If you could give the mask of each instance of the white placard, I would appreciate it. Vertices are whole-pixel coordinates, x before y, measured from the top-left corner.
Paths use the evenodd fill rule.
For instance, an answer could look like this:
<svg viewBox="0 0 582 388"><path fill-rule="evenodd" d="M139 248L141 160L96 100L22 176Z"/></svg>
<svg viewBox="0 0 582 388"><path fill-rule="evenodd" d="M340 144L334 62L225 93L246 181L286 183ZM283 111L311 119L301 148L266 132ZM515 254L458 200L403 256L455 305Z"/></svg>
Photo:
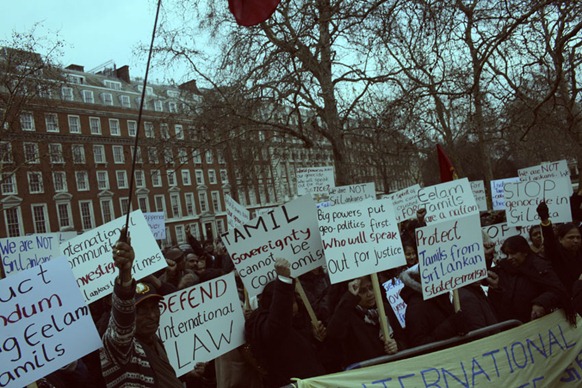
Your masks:
<svg viewBox="0 0 582 388"><path fill-rule="evenodd" d="M479 213L479 210L474 197L468 180L463 178L423 188L421 188L417 193L419 208L426 208L427 212L425 220L428 224Z"/></svg>
<svg viewBox="0 0 582 388"><path fill-rule="evenodd" d="M329 196L329 201L334 205L356 202L360 202L367 199L376 199L375 183L371 182L370 183L356 184L354 185L340 186L330 189Z"/></svg>
<svg viewBox="0 0 582 388"><path fill-rule="evenodd" d="M387 299L401 327L404 328L406 327L405 316L407 305L400 296L400 293L404 286L404 283L397 277L392 279L391 279L384 283L383 284Z"/></svg>
<svg viewBox="0 0 582 388"><path fill-rule="evenodd" d="M222 240L225 245L250 297L260 294L266 284L277 277L273 266L277 258L285 258L291 262L291 275L295 278L324 264L321 237L318 231L316 204L310 196L306 195L276 208L267 214L257 217L244 225L240 225L222 236Z"/></svg>
<svg viewBox="0 0 582 388"><path fill-rule="evenodd" d="M421 187L417 184L383 197L388 197L392 202L397 222L399 222L416 217L416 211L420 208L417 194Z"/></svg>
<svg viewBox="0 0 582 388"><path fill-rule="evenodd" d="M512 183L521 181L519 177L515 177L513 178L509 178L496 180L492 180L490 183L491 187L492 205L493 210L505 210L504 185L508 183Z"/></svg>
<svg viewBox="0 0 582 388"><path fill-rule="evenodd" d="M495 245L495 251L498 256L500 253L500 249L502 245L507 238L521 234L519 230L516 227L510 226L505 222L492 225L482 227L482 230L489 236L491 240Z"/></svg>
<svg viewBox="0 0 582 388"><path fill-rule="evenodd" d="M487 198L484 183L484 181L470 181L472 191L479 210L483 212L488 210L487 205Z"/></svg>
<svg viewBox="0 0 582 388"><path fill-rule="evenodd" d="M0 281L0 315L2 324L0 330L0 387L23 387L100 348L102 344L89 310L78 288L66 258L56 257L51 261L13 275Z"/></svg>
<svg viewBox="0 0 582 388"><path fill-rule="evenodd" d="M114 281L117 275L117 269L114 265L111 249L112 245L119 239L121 228L125 225L126 215L119 218L65 242L60 246L60 250L67 258L77 280L77 284L81 289L86 301L90 303L103 297L113 292ZM141 279L146 276L166 267L166 262L141 210L136 210L130 214L129 232L134 238L132 244L135 254L135 260L133 266L133 275L135 279Z"/></svg>
<svg viewBox="0 0 582 388"><path fill-rule="evenodd" d="M335 187L334 166L327 166L324 167L297 168L296 174L297 180L297 192L300 196L308 193L317 194L328 194L331 189Z"/></svg>
<svg viewBox="0 0 582 388"><path fill-rule="evenodd" d="M244 327L245 321L238 294L234 272L221 277L166 295L160 303L161 313L158 335L164 344L170 363L174 368L178 377L194 369L196 363L210 361L244 344Z"/></svg>
<svg viewBox="0 0 582 388"><path fill-rule="evenodd" d="M42 234L17 237L0 238L0 255L6 276L25 270L26 270L47 262L53 258L61 255L59 248L60 233L44 233Z"/></svg>
<svg viewBox="0 0 582 388"><path fill-rule="evenodd" d="M236 226L246 224L250 219L250 214L248 210L233 199L230 195L226 194L225 197L226 209L227 215L228 231L236 227Z"/></svg>
<svg viewBox="0 0 582 388"><path fill-rule="evenodd" d="M475 214L468 216L440 222L416 229L416 233L423 297L426 300L472 283L487 277L487 273L479 215Z"/></svg>
<svg viewBox="0 0 582 388"><path fill-rule="evenodd" d="M165 217L164 212L151 212L147 213L143 213L144 216L149 226L153 236L157 240L165 240L166 238Z"/></svg>
<svg viewBox="0 0 582 388"><path fill-rule="evenodd" d="M569 178L557 177L559 178L550 178L528 181L519 181L505 184L504 189L507 223L511 226L529 226L540 222L536 209L540 202L545 201L550 211L550 217L552 221L556 223L565 222L572 222L572 217L570 203L571 183Z"/></svg>

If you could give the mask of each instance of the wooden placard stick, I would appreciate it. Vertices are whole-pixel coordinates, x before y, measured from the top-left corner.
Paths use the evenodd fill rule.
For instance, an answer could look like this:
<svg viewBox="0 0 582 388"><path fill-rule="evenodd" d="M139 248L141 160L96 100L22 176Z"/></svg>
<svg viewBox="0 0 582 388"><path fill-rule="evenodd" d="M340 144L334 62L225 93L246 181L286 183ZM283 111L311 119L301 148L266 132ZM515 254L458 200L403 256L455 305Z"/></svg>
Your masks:
<svg viewBox="0 0 582 388"><path fill-rule="evenodd" d="M374 292L379 319L380 325L385 339L390 338L390 332L388 324L382 296L381 292L382 292L379 282L378 278L377 273L370 274Z"/></svg>
<svg viewBox="0 0 582 388"><path fill-rule="evenodd" d="M458 289L454 289L453 292L453 304L455 313L459 312L461 309L460 299L458 291Z"/></svg>
<svg viewBox="0 0 582 388"><path fill-rule="evenodd" d="M318 325L318 320L316 315L307 297L299 279L297 278L295 282L295 288L299 295L303 303L306 308L311 320L312 324L316 326Z"/></svg>

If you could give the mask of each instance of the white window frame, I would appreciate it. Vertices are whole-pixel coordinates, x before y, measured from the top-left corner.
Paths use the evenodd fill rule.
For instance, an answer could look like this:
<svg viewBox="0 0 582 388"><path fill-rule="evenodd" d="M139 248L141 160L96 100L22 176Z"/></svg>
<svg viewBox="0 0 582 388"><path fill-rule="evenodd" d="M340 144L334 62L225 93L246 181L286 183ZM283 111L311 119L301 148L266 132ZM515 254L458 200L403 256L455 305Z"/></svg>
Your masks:
<svg viewBox="0 0 582 388"><path fill-rule="evenodd" d="M217 181L216 170L212 169L210 169L206 172L208 172L208 178L209 184L217 184Z"/></svg>
<svg viewBox="0 0 582 388"><path fill-rule="evenodd" d="M180 140L184 140L184 133L183 126L180 124L175 124L174 129L176 139Z"/></svg>
<svg viewBox="0 0 582 388"><path fill-rule="evenodd" d="M90 133L93 135L100 135L102 134L101 125L101 121L99 117L89 117L89 121Z"/></svg>
<svg viewBox="0 0 582 388"><path fill-rule="evenodd" d="M127 120L128 136L133 137L135 137L137 133L137 122L133 120Z"/></svg>
<svg viewBox="0 0 582 388"><path fill-rule="evenodd" d="M62 171L53 171L52 173L53 187L55 192L57 193L62 192L66 192L68 191L67 180L67 176L66 172ZM60 184L60 186L57 186L57 183L61 183ZM56 178L59 176L60 178Z"/></svg>
<svg viewBox="0 0 582 388"><path fill-rule="evenodd" d="M2 173L2 181L0 185L0 190L2 195L18 195L18 190L16 178L16 174L12 172Z"/></svg>
<svg viewBox="0 0 582 388"><path fill-rule="evenodd" d="M95 226L95 221L93 207L93 201L89 200L79 201L79 213L81 221L81 226L83 231L92 230ZM87 209L90 214L83 214L84 206L82 205L87 205Z"/></svg>
<svg viewBox="0 0 582 388"><path fill-rule="evenodd" d="M62 86L61 89L61 96L63 101L74 101L74 99L73 88Z"/></svg>
<svg viewBox="0 0 582 388"><path fill-rule="evenodd" d="M204 171L201 169L196 169L195 172L195 176L196 184L199 185L203 185L205 184L204 175Z"/></svg>
<svg viewBox="0 0 582 388"><path fill-rule="evenodd" d="M0 159L0 164L10 164L14 162L12 148L12 143L8 141L2 141L0 142L0 146L2 149L2 153Z"/></svg>
<svg viewBox="0 0 582 388"><path fill-rule="evenodd" d="M171 193L170 196L170 202L172 213L172 218L181 218L182 216L181 201L179 193Z"/></svg>
<svg viewBox="0 0 582 388"><path fill-rule="evenodd" d="M101 99L104 105L111 106L113 106L114 105L113 100L113 96L111 93L105 92L103 93L101 93Z"/></svg>
<svg viewBox="0 0 582 388"><path fill-rule="evenodd" d="M106 223L111 221L115 219L115 216L113 203L112 199L108 198L102 198L104 199L100 199L99 204L100 206L103 223ZM109 217L106 217L106 206L109 213Z"/></svg>
<svg viewBox="0 0 582 388"><path fill-rule="evenodd" d="M125 170L116 170L116 174L117 188L120 189L126 189L129 187L128 176L127 171ZM123 180L121 183L120 180L120 176ZM119 184L122 183L124 184Z"/></svg>
<svg viewBox="0 0 582 388"><path fill-rule="evenodd" d="M22 236L24 233L22 215L20 206L15 206L17 207L12 207L8 208L3 211L6 228L6 235L9 237L15 237ZM9 217L14 211L16 220L16 234L10 233L13 229L12 225L9 222Z"/></svg>
<svg viewBox="0 0 582 388"><path fill-rule="evenodd" d="M122 107L127 108L131 108L131 99L129 96L125 95L121 95L120 98L120 102Z"/></svg>
<svg viewBox="0 0 582 388"><path fill-rule="evenodd" d="M175 171L168 170L166 173L167 175L168 185L171 187L177 186L177 181Z"/></svg>
<svg viewBox="0 0 582 388"><path fill-rule="evenodd" d="M191 186L192 182L191 178L190 171L186 169L182 169L184 170L181 170L182 180L182 184L185 186Z"/></svg>
<svg viewBox="0 0 582 388"><path fill-rule="evenodd" d="M23 144L23 148L25 163L28 164L40 164L40 159L39 148L38 143L28 142L24 142ZM32 155L28 152L32 150Z"/></svg>
<svg viewBox="0 0 582 388"><path fill-rule="evenodd" d="M221 203L220 192L218 191L212 191L211 193L211 197L214 211L215 213L222 212L222 207Z"/></svg>
<svg viewBox="0 0 582 388"><path fill-rule="evenodd" d="M51 164L64 164L64 162L63 147L61 143L49 143L48 147L49 151L49 157Z"/></svg>
<svg viewBox="0 0 582 388"><path fill-rule="evenodd" d="M109 121L110 135L113 136L119 136L121 135L120 124L119 119L110 118Z"/></svg>
<svg viewBox="0 0 582 388"><path fill-rule="evenodd" d="M93 91L89 90L84 90L82 91L83 101L85 103L89 103L93 104L95 103Z"/></svg>
<svg viewBox="0 0 582 388"><path fill-rule="evenodd" d="M123 146L119 145L114 145L112 147L114 162L116 164L124 164L125 162L124 150Z"/></svg>
<svg viewBox="0 0 582 388"><path fill-rule="evenodd" d="M72 215L70 202L61 202L61 201L56 203L56 209L58 222L60 230L67 228L74 228ZM65 218L62 213L60 209L65 209L66 215L66 223L64 223Z"/></svg>
<svg viewBox="0 0 582 388"><path fill-rule="evenodd" d="M145 175L143 170L135 170L134 173L134 179L135 187L137 188L141 188L146 187Z"/></svg>
<svg viewBox="0 0 582 388"><path fill-rule="evenodd" d="M104 145L94 144L93 147L94 163L97 164L107 164L106 158L105 147Z"/></svg>
<svg viewBox="0 0 582 388"><path fill-rule="evenodd" d="M32 194L40 194L44 193L44 189L42 173L37 171L29 171L28 173L27 171L28 185L29 193ZM33 184L38 186L34 187L33 188Z"/></svg>
<svg viewBox="0 0 582 388"><path fill-rule="evenodd" d="M33 224L34 229L35 233L46 233L50 232L50 223L47 206L46 204L40 204L31 204L31 212ZM37 219L36 209L41 209L42 220Z"/></svg>
<svg viewBox="0 0 582 388"><path fill-rule="evenodd" d="M74 164L84 164L86 163L86 159L84 145L82 144L74 144L72 145L71 146L71 152Z"/></svg>
<svg viewBox="0 0 582 388"><path fill-rule="evenodd" d="M185 200L186 214L188 216L192 216L196 215L196 206L194 193L188 192L190 193L184 193Z"/></svg>
<svg viewBox="0 0 582 388"><path fill-rule="evenodd" d="M26 131L35 131L35 123L34 116L32 112L21 112L20 117L21 130Z"/></svg>
<svg viewBox="0 0 582 388"><path fill-rule="evenodd" d="M68 119L69 133L71 133L76 134L81 133L81 124L80 117L77 115L68 115ZM77 128L76 129L76 130L73 129Z"/></svg>
<svg viewBox="0 0 582 388"><path fill-rule="evenodd" d="M152 182L152 186L155 187L162 187L162 184L161 171L156 169L157 170L151 170L151 174L150 174Z"/></svg>
<svg viewBox="0 0 582 388"><path fill-rule="evenodd" d="M97 170L96 172L96 176L97 186L98 190L109 190L110 188L108 172L107 170Z"/></svg>
<svg viewBox="0 0 582 388"><path fill-rule="evenodd" d="M58 133L59 131L59 124L58 115L55 113L45 113L45 121L46 131L52 133Z"/></svg>
<svg viewBox="0 0 582 388"><path fill-rule="evenodd" d="M89 191L90 189L88 174L86 171L75 171L75 173L76 187L78 192L82 192ZM82 179L79 178L82 177Z"/></svg>

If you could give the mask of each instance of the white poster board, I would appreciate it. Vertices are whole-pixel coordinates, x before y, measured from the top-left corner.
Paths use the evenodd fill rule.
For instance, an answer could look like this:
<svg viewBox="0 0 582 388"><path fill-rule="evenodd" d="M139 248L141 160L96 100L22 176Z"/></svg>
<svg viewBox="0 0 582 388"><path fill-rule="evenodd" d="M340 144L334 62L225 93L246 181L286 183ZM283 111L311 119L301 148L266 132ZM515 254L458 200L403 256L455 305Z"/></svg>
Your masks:
<svg viewBox="0 0 582 388"><path fill-rule="evenodd" d="M416 233L423 297L426 300L472 283L487 277L487 273L479 214L468 216L440 222L416 229Z"/></svg>
<svg viewBox="0 0 582 388"><path fill-rule="evenodd" d="M500 253L500 249L503 243L507 238L521 234L519 230L515 226L510 226L505 222L492 225L482 227L483 232L487 234L495 245L495 251L498 256Z"/></svg>
<svg viewBox="0 0 582 388"><path fill-rule="evenodd" d="M61 255L59 248L60 233L44 233L42 234L17 237L0 238L0 255L4 272L6 276L35 267Z"/></svg>
<svg viewBox="0 0 582 388"><path fill-rule="evenodd" d="M1 299L0 308L1 324L0 333L0 386L5 387L23 387L100 348L102 344L89 310L78 288L66 258L56 256L53 260L24 271L16 273L5 279L0 280Z"/></svg>
<svg viewBox="0 0 582 388"><path fill-rule="evenodd" d="M246 224L250 219L250 212L243 206L233 199L230 195L226 194L225 196L226 210L227 215L228 231L234 228L238 225Z"/></svg>
<svg viewBox="0 0 582 388"><path fill-rule="evenodd" d="M266 215L260 216L243 225L239 225L222 236L222 240L230 255L233 262L250 297L260 294L266 284L276 278L274 264L277 258L285 258L291 262L291 275L295 278L324 264L321 237L318 230L316 206L314 201L308 194L274 209Z"/></svg>
<svg viewBox="0 0 582 388"><path fill-rule="evenodd" d="M394 214L389 200L383 199L379 200L371 200L360 203L353 203L317 209L320 232L325 252L326 264L331 283L336 283L404 265L406 262Z"/></svg>
<svg viewBox="0 0 582 388"><path fill-rule="evenodd" d="M488 210L487 205L487 200L485 188L484 181L470 181L472 191L476 202L479 209L479 211L483 212Z"/></svg>
<svg viewBox="0 0 582 388"><path fill-rule="evenodd" d="M557 177L526 181L519 181L505 184L504 189L506 213L506 217L508 225L513 226L529 226L540 222L536 209L541 202L545 201L550 211L550 218L554 223L571 222L572 218L570 205L571 183L569 178Z"/></svg>
<svg viewBox="0 0 582 388"><path fill-rule="evenodd" d="M474 214L479 214L479 210L474 197L468 180L463 178L423 188L421 188L417 193L419 208L426 208L427 212L425 219L427 224L433 223Z"/></svg>
<svg viewBox="0 0 582 388"><path fill-rule="evenodd" d="M77 284L81 289L86 301L90 303L103 297L113 292L114 281L118 272L112 257L111 247L119 238L121 229L125 224L127 216L123 216L66 242L60 246L61 253L66 256L77 280ZM135 260L133 266L133 277L138 280L161 269L165 268L167 264L141 210L136 210L130 214L129 232L135 239L132 243L135 254Z"/></svg>
<svg viewBox="0 0 582 388"><path fill-rule="evenodd" d="M570 171L566 160L561 160L554 162L546 162L539 165L521 169L518 170L518 175L521 181L525 181L543 179L545 178L570 177Z"/></svg>
<svg viewBox="0 0 582 388"><path fill-rule="evenodd" d="M388 197L392 202L397 222L401 222L408 219L415 218L417 210L420 208L417 194L421 187L418 183L407 188L383 197Z"/></svg>
<svg viewBox="0 0 582 388"><path fill-rule="evenodd" d="M392 279L391 279L384 283L383 284L387 299L401 327L404 328L406 327L405 317L406 309L407 305L400 296L400 293L404 286L404 283L397 277Z"/></svg>
<svg viewBox="0 0 582 388"><path fill-rule="evenodd" d="M358 184L343 186L337 186L329 190L329 201L334 205L356 202L360 202L367 199L376 199L375 182L371 182L369 183Z"/></svg>
<svg viewBox="0 0 582 388"><path fill-rule="evenodd" d="M492 205L493 210L505 210L505 206L504 185L510 183L519 182L521 178L517 177L509 178L496 180L492 180L490 183L491 187Z"/></svg>
<svg viewBox="0 0 582 388"><path fill-rule="evenodd" d="M334 166L326 166L324 167L319 167L297 168L296 172L297 184L297 194L300 196L310 193L315 194L328 194L331 189L335 187Z"/></svg>
<svg viewBox="0 0 582 388"><path fill-rule="evenodd" d="M143 213L144 216L149 226L153 236L157 240L165 240L166 238L165 217L164 212L151 212L147 213Z"/></svg>
<svg viewBox="0 0 582 388"><path fill-rule="evenodd" d="M167 295L160 302L161 312L158 336L163 342L170 362L179 377L194 369L196 363L210 361L244 344L244 326L245 322L233 271L223 276Z"/></svg>

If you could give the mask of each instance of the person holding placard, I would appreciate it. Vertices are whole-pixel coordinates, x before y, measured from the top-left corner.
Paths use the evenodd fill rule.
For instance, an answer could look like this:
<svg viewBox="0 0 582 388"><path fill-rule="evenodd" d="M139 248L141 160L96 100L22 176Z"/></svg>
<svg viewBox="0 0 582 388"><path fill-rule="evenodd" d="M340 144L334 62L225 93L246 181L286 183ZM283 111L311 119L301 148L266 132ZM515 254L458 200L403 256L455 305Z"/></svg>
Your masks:
<svg viewBox="0 0 582 388"><path fill-rule="evenodd" d="M129 237L127 242L117 241L112 248L114 263L119 271L114 287L111 316L107 329L103 337L103 347L100 351L102 371L108 387L121 387L125 386L140 387L183 387L168 359L166 352L161 341L156 334L159 325L160 313L158 303L162 298L153 285L145 283L136 283L132 275L132 268L135 256Z"/></svg>
<svg viewBox="0 0 582 388"><path fill-rule="evenodd" d="M578 314L582 316L582 276L581 274L577 281L575 281L572 292L573 298L573 303L575 310Z"/></svg>
<svg viewBox="0 0 582 388"><path fill-rule="evenodd" d="M339 369L343 369L353 363L375 358L387 354L394 354L399 350L395 338L383 338L372 284L369 275L348 282L347 290L342 297L332 316L327 329L326 345L338 349L341 353L336 355Z"/></svg>
<svg viewBox="0 0 582 388"><path fill-rule="evenodd" d="M540 225L534 225L529 228L528 232L531 243L530 246L533 252L539 256L545 258L543 241L542 230Z"/></svg>

